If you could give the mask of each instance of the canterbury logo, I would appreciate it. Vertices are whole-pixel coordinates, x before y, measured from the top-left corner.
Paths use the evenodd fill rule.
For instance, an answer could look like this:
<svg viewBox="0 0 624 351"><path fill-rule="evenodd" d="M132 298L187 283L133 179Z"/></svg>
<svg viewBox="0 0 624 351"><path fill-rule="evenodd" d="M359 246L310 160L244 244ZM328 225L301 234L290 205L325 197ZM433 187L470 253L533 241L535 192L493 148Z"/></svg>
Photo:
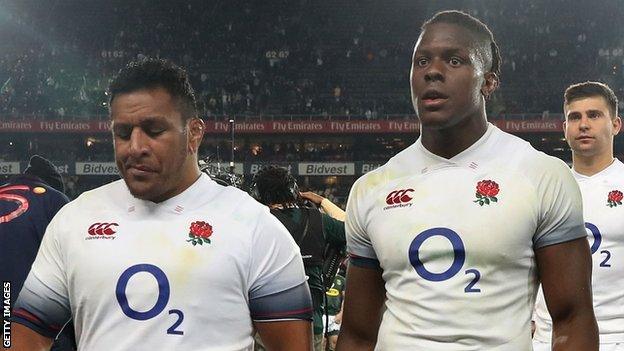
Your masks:
<svg viewBox="0 0 624 351"><path fill-rule="evenodd" d="M89 227L88 231L89 235L111 235L116 233L115 229L112 227L116 227L119 225L116 223L94 223Z"/></svg>
<svg viewBox="0 0 624 351"><path fill-rule="evenodd" d="M408 202L412 200L412 197L409 196L408 193L414 192L414 189L409 189L397 190L393 191L387 195L386 199L386 203L390 205L392 205L404 203Z"/></svg>

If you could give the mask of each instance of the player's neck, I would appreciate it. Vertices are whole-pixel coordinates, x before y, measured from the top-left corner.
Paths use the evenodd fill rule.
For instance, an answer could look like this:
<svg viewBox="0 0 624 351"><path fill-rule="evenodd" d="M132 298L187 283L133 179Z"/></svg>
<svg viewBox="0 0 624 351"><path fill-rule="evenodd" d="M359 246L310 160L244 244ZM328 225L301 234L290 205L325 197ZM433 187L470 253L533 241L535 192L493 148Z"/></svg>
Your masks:
<svg viewBox="0 0 624 351"><path fill-rule="evenodd" d="M573 153L573 167L574 171L585 176L592 176L602 171L611 165L614 161L613 152L611 151L598 155L586 156L575 153Z"/></svg>
<svg viewBox="0 0 624 351"><path fill-rule="evenodd" d="M434 154L444 158L449 159L455 156L470 147L482 137L486 132L488 127L487 121L484 116L483 118L468 118L456 125L448 128L436 129L422 127L421 132L422 144L427 150Z"/></svg>

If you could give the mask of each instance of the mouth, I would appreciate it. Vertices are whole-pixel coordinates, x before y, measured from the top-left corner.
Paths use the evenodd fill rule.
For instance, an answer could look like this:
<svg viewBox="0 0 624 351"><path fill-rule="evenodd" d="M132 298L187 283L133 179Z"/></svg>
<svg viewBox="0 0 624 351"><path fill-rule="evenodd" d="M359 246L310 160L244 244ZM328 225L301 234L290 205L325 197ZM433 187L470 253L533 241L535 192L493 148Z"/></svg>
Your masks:
<svg viewBox="0 0 624 351"><path fill-rule="evenodd" d="M138 164L131 164L126 166L126 169L128 173L129 174L136 177L143 177L151 174L155 172L153 169L147 166Z"/></svg>
<svg viewBox="0 0 624 351"><path fill-rule="evenodd" d="M590 141L594 139L593 137L587 136L580 136L575 139L578 141L582 141L580 142L586 141Z"/></svg>
<svg viewBox="0 0 624 351"><path fill-rule="evenodd" d="M420 99L424 108L427 109L433 109L441 107L448 99L448 95L442 93L436 90L430 89L423 94Z"/></svg>

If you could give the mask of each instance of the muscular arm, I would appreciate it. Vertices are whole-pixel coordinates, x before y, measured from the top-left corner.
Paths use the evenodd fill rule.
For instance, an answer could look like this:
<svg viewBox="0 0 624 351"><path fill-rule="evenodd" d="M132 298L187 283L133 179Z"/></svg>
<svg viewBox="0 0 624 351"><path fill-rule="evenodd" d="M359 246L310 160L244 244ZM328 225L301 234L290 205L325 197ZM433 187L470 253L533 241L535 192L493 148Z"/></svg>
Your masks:
<svg viewBox="0 0 624 351"><path fill-rule="evenodd" d="M385 293L384 282L382 278L382 272L380 269L364 268L350 264L348 268L344 307L341 329L339 336L336 351L358 351L373 350L377 340L377 336L382 314L382 308L385 297Z"/></svg>
<svg viewBox="0 0 624 351"><path fill-rule="evenodd" d="M552 346L552 351L572 351L579 350L588 351L598 351L598 330L592 306L591 277L592 262L588 242L584 237L567 242L548 246L536 250L536 255L538 267L546 304L553 321Z"/></svg>
<svg viewBox="0 0 624 351"><path fill-rule="evenodd" d="M45 351L50 350L53 340L53 339L46 337L19 323L12 323L12 344L10 350L13 351Z"/></svg>
<svg viewBox="0 0 624 351"><path fill-rule="evenodd" d="M268 351L288 351L293 350L312 351L312 324L308 321L298 320L296 321L257 322L253 323Z"/></svg>

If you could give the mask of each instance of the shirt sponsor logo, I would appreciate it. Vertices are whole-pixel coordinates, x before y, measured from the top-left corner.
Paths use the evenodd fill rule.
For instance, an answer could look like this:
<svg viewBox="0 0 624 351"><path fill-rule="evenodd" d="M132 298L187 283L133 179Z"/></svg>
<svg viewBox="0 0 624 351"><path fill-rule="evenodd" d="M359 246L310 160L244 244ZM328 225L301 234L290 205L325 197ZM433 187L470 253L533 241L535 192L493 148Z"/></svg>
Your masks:
<svg viewBox="0 0 624 351"><path fill-rule="evenodd" d="M89 235L84 240L103 239L107 239L114 240L115 238L114 234L116 233L115 227L119 227L118 223L106 223L108 222L102 223L98 222L92 224L87 231Z"/></svg>
<svg viewBox="0 0 624 351"><path fill-rule="evenodd" d="M401 207L411 207L413 204L409 202L412 200L412 197L408 195L415 190L410 188L406 189L395 190L389 193L386 198L386 202L389 206L384 207L383 209L386 210Z"/></svg>

